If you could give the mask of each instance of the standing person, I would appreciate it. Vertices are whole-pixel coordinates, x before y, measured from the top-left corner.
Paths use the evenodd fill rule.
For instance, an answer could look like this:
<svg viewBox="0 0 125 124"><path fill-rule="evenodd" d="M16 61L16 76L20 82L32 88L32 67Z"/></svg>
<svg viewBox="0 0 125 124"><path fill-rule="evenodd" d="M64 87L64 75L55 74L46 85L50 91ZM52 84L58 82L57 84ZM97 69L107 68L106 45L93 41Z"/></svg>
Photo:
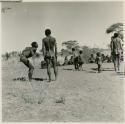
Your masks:
<svg viewBox="0 0 125 124"><path fill-rule="evenodd" d="M78 62L79 66L79 70L82 70L83 72L83 66L84 62L83 57L83 51L81 50L79 51Z"/></svg>
<svg viewBox="0 0 125 124"><path fill-rule="evenodd" d="M38 46L37 42L32 42L31 45L31 47L26 47L22 52L20 59L20 61L24 63L29 69L28 75L29 79L30 82L32 79L32 77L34 69L33 65L32 65L28 59L28 58L33 57L36 53L36 49L37 51Z"/></svg>
<svg viewBox="0 0 125 124"><path fill-rule="evenodd" d="M122 47L121 43L122 41L119 37L118 33L114 33L114 35L115 36L111 37L110 49L111 47L111 54L113 59L115 71L119 71L120 67L120 64L121 54L123 50L122 51Z"/></svg>
<svg viewBox="0 0 125 124"><path fill-rule="evenodd" d="M102 66L102 62L101 53L99 52L97 52L95 61L98 67L98 73L100 73L102 69L101 70Z"/></svg>
<svg viewBox="0 0 125 124"><path fill-rule="evenodd" d="M75 48L72 48L73 60L75 70L77 70L79 68L78 65L78 56L76 51Z"/></svg>
<svg viewBox="0 0 125 124"><path fill-rule="evenodd" d="M50 29L46 29L45 32L46 37L44 39L43 37L42 44L42 49L44 58L47 64L47 73L49 78L49 82L51 82L51 69L50 71L51 67L51 63L52 64L54 71L55 76L55 80L57 80L57 50L56 39L55 38L51 36L51 30Z"/></svg>

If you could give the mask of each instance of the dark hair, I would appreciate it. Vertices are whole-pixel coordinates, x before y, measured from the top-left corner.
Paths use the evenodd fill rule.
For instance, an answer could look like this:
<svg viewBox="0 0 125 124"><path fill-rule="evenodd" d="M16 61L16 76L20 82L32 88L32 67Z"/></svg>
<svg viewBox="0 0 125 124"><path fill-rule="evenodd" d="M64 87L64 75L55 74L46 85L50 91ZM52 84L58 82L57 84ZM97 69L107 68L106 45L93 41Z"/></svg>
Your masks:
<svg viewBox="0 0 125 124"><path fill-rule="evenodd" d="M97 56L101 56L101 53L99 52L96 53Z"/></svg>
<svg viewBox="0 0 125 124"><path fill-rule="evenodd" d="M33 47L38 48L38 46L37 42L32 42L31 45Z"/></svg>
<svg viewBox="0 0 125 124"><path fill-rule="evenodd" d="M78 52L81 54L84 52L81 50Z"/></svg>
<svg viewBox="0 0 125 124"><path fill-rule="evenodd" d="M114 37L118 37L118 33L114 33Z"/></svg>
<svg viewBox="0 0 125 124"><path fill-rule="evenodd" d="M46 29L45 32L46 37L47 36L51 34L51 30L50 29Z"/></svg>
<svg viewBox="0 0 125 124"><path fill-rule="evenodd" d="M75 48L72 48L72 51L75 51Z"/></svg>

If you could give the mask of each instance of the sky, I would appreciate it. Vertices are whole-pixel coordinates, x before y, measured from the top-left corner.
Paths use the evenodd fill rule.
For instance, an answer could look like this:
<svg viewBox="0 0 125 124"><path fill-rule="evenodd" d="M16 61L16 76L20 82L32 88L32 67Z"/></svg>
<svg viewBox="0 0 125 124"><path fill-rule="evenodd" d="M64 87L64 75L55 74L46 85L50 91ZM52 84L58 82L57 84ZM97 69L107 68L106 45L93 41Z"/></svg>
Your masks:
<svg viewBox="0 0 125 124"><path fill-rule="evenodd" d="M30 46L31 42L36 41L38 42L39 48L40 50L42 47L42 39L45 37L44 32L46 28L50 28L52 32L52 36L56 38L58 50L59 51L63 48L62 46L62 42L70 40L77 40L81 46L88 45L86 46L93 47L106 48L108 43L110 43L110 39L111 35L106 34L105 32L108 27L114 23L123 22L123 6L122 2L69 2L71 3L65 2L55 2L51 3L33 2L28 3L24 2L24 3L5 2L3 3L2 4L2 8L9 8L2 12L2 53L13 51L20 51L24 49L25 47Z"/></svg>

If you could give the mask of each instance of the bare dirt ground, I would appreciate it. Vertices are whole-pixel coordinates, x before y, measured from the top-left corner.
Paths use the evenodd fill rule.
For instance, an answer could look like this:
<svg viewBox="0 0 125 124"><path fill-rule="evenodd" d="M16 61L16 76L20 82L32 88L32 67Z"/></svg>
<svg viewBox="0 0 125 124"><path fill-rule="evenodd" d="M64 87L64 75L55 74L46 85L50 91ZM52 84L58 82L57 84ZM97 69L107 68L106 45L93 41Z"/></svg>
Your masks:
<svg viewBox="0 0 125 124"><path fill-rule="evenodd" d="M123 78L122 74L116 74L114 71L112 62L111 64L103 63L103 73L96 73L96 64L84 64L84 71L76 71L72 70L74 66L67 66L59 67L59 75L57 81L52 81L51 83L47 82L46 77L47 79L46 69L40 69L40 66L36 66L34 73L34 78L40 78L44 81L34 80L30 83L27 81L13 80L14 78L25 77L27 78L27 69L22 63L18 62L7 61L2 63L2 117L3 121L8 122L54 122L52 121L61 122L123 122Z"/></svg>

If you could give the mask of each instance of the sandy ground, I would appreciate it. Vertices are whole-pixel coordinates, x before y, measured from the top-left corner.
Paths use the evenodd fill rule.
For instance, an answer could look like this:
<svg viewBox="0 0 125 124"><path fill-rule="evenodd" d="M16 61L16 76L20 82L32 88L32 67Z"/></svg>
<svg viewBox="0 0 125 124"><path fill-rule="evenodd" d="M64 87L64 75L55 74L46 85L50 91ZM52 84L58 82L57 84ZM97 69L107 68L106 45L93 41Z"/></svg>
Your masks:
<svg viewBox="0 0 125 124"><path fill-rule="evenodd" d="M34 77L43 79L43 81L32 80L31 84L27 81L13 81L14 78L23 77L27 77L27 69L22 63L18 62L17 63L10 61L6 62L3 62L2 67L2 117L3 121L10 122L54 122L97 122L123 122L123 78L122 74L116 74L114 71L112 62L111 64L104 63L103 68L104 71L101 73L96 73L96 64L84 64L84 71L76 71L72 70L74 66L67 66L59 67L59 73L58 80L50 83L46 81L47 75L45 69L40 69L40 65L35 67Z"/></svg>

